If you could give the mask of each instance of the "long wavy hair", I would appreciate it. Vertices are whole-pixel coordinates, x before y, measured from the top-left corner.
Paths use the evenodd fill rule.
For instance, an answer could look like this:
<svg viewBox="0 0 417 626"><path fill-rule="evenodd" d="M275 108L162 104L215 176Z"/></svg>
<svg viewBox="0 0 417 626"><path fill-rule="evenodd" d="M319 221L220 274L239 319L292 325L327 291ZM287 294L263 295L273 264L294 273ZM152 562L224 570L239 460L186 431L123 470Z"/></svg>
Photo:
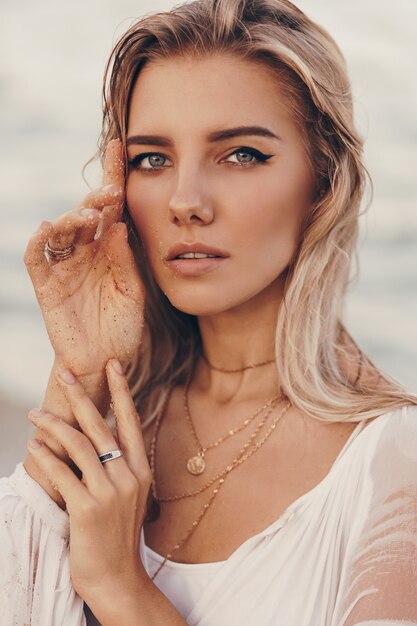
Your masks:
<svg viewBox="0 0 417 626"><path fill-rule="evenodd" d="M154 60L181 57L195 59L218 53L231 55L266 68L284 93L305 139L308 154L316 176L317 200L303 227L298 248L287 270L284 297L279 309L275 342L276 363L281 390L296 407L318 420L358 422L399 406L417 402L417 398L393 379L380 371L360 349L347 331L342 321L343 298L350 282L352 261L357 261L358 220L368 176L362 160L362 141L354 126L352 99L344 58L332 37L288 0L196 0L176 7L171 11L147 15L132 25L115 46L106 69L103 89L104 117L99 149L102 157L109 140L120 137L125 142L130 98L135 81L143 67ZM129 236L147 292L143 341L128 370L131 389L145 428L160 411L172 386L182 384L191 373L201 353L202 345L197 318L174 308L156 283L126 207L124 217L129 227Z"/></svg>

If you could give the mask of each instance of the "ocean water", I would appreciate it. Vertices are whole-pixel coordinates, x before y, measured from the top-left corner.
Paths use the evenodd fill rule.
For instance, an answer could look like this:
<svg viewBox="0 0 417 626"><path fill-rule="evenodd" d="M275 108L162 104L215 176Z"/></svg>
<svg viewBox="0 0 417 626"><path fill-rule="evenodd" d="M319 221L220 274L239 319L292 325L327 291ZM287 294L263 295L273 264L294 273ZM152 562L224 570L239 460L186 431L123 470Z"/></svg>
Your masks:
<svg viewBox="0 0 417 626"><path fill-rule="evenodd" d="M159 10L166 10L178 3L159 0L145 1L73 0L69 3L58 3L51 0L21 1L2 0L0 43L0 170L1 174L0 215L0 343L1 347L0 398L33 406L41 401L52 361L52 352L32 288L23 263L23 255L29 237L43 219L51 220L76 205L89 190L81 176L82 165L95 153L101 118L100 90L104 65L114 42L138 15ZM332 33L346 56L355 96L355 109L359 127L366 140L366 162L374 181L375 191L372 207L363 221L360 248L361 274L347 297L346 316L349 327L360 344L381 367L410 388L417 392L417 112L416 44L417 4L410 0L397 0L394 14L388 1L354 0L335 3L330 0L301 1L297 4ZM101 172L94 166L87 175L93 187L98 183Z"/></svg>

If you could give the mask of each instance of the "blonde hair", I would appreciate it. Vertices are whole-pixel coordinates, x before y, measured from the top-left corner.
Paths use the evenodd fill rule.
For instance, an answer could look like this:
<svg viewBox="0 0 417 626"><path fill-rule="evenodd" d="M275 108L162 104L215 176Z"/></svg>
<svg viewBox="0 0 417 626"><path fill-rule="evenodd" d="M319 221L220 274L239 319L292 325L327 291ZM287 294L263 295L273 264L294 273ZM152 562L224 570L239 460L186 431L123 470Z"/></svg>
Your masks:
<svg viewBox="0 0 417 626"><path fill-rule="evenodd" d="M293 115L305 137L309 155L316 175L317 200L304 225L299 247L287 271L284 298L279 311L276 334L276 362L281 389L296 407L313 417L326 421L360 421L407 403L417 403L417 397L407 391L397 382L380 371L357 346L341 322L343 297L349 284L351 261L356 253L360 204L366 187L367 173L362 161L362 141L354 126L351 93L344 60L339 48L328 33L287 0L194 0L167 12L148 15L134 24L115 46L106 69L104 88L104 120L100 148L102 155L109 140L119 137L125 142L130 95L136 79L144 65L156 59L168 59L174 56L200 58L217 53L234 55L267 68L285 93ZM143 342L128 371L133 396L146 426L160 410L172 385L183 383L194 367L202 349L197 319L174 308L155 282L126 208L125 219L129 225L131 242L147 291Z"/></svg>

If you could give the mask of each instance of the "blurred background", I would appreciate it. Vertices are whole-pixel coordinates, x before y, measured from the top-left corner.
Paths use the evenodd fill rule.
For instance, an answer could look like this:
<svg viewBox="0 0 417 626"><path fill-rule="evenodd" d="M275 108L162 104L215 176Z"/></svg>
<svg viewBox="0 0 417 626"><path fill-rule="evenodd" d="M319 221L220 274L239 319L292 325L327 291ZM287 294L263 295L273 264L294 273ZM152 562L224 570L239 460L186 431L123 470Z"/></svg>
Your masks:
<svg viewBox="0 0 417 626"><path fill-rule="evenodd" d="M0 215L0 347L0 475L8 475L26 455L26 444L34 429L26 420L27 409L41 404L52 361L52 352L30 281L23 263L23 255L29 237L43 219L52 220L78 203L88 190L81 174L82 167L95 152L101 121L101 84L105 64L113 45L135 18L150 12L168 10L178 3L168 0L74 0L60 4L53 0L2 0L0 35L0 170L1 174ZM351 289L345 306L348 326L361 346L379 366L413 391L417 391L417 109L416 42L417 4L411 0L396 0L395 9L389 0L345 0L336 4L331 0L298 0L295 4L332 33L347 59L353 89L357 124L366 141L365 159L375 185L374 201L362 223L360 247L360 276ZM93 188L101 179L97 165L87 169L87 180Z"/></svg>

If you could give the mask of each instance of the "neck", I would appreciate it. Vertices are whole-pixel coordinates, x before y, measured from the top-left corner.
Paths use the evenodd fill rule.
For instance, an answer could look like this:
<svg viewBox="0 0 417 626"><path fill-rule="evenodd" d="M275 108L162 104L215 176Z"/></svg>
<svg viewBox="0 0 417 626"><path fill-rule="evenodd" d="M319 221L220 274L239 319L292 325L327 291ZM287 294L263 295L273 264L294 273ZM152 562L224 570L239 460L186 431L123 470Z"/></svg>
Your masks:
<svg viewBox="0 0 417 626"><path fill-rule="evenodd" d="M206 317L199 317L198 321L203 345L203 350L210 364L218 368L229 370L241 369L242 371L231 373L222 372L211 368L202 358L199 363L193 381L192 386L208 393L221 404L236 400L273 394L278 388L278 381L275 363L269 363L259 367L243 369L275 358L275 334L278 310L281 299L274 294L274 298L265 290L254 299L240 306L217 315Z"/></svg>

